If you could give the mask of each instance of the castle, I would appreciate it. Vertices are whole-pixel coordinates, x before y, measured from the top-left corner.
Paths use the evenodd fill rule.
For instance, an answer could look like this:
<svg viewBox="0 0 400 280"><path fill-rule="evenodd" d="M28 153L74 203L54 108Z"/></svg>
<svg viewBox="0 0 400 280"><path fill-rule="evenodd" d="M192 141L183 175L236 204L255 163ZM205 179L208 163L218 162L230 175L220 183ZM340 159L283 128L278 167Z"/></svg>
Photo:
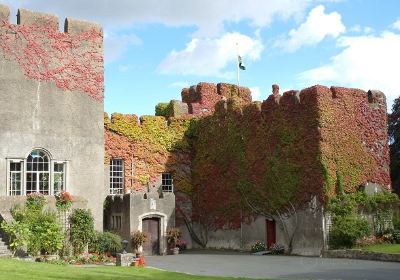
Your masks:
<svg viewBox="0 0 400 280"><path fill-rule="evenodd" d="M9 209L24 200L27 194L37 192L47 195L50 207L54 202L53 195L65 189L75 195L74 207L87 207L93 211L97 230L113 230L128 240L133 230L147 231L151 237L143 248L147 254L164 253L167 247L165 235L167 228L179 226L190 246L205 246L223 248L247 248L258 239L268 244L279 243L292 247L292 253L317 256L326 245L326 235L329 224L324 212L324 204L329 197L334 196L338 185L351 193L363 186L368 192L390 189L389 158L386 125L386 102L384 94L378 91L318 86L279 94L279 86L273 85L273 93L263 102L252 102L249 89L224 83L216 84L202 83L182 90L182 100L156 105L156 116L104 115L103 82L102 30L98 25L69 18L65 20L64 33L58 31L58 20L55 16L19 9L16 25L9 23L9 8L0 4L0 100L4 105L1 114L0 185L0 214L3 219L10 219Z"/></svg>

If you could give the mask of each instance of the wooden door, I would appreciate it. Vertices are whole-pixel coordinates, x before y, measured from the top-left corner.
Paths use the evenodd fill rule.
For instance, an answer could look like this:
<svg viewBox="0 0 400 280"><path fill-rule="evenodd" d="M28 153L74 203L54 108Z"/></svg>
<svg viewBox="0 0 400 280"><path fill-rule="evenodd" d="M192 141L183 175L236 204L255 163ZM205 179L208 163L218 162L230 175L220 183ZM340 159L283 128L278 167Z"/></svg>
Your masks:
<svg viewBox="0 0 400 280"><path fill-rule="evenodd" d="M147 234L147 239L143 246L143 251L144 255L158 255L159 253L159 245L160 219L158 218L146 218L142 220L142 231Z"/></svg>
<svg viewBox="0 0 400 280"><path fill-rule="evenodd" d="M267 236L266 241L267 239L267 244L266 244L268 249L270 249L271 245L276 243L276 224L274 220L266 220L266 232Z"/></svg>

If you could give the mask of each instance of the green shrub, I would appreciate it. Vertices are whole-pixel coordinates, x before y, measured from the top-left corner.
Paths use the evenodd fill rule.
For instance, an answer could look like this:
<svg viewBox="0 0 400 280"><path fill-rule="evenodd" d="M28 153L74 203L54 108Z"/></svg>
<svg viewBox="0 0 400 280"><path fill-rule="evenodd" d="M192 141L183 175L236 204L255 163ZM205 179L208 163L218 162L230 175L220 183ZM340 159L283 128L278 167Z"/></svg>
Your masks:
<svg viewBox="0 0 400 280"><path fill-rule="evenodd" d="M1 227L6 234L8 235L9 239L9 244L11 251L12 249L13 254L15 254L16 250L21 249L26 246L28 245L30 234L29 228L28 224L20 221L13 221L8 223L4 220L1 224Z"/></svg>
<svg viewBox="0 0 400 280"><path fill-rule="evenodd" d="M29 228L31 233L30 238L28 245L28 253L31 255L35 255L39 252L46 254L55 254L62 248L64 239L64 235L61 227L56 217L55 213L51 212L41 212L34 214L28 213L28 218Z"/></svg>
<svg viewBox="0 0 400 280"><path fill-rule="evenodd" d="M29 194L28 193L26 203L25 205L27 209L31 211L38 212L42 211L46 202L44 195L40 193L35 193L37 192Z"/></svg>
<svg viewBox="0 0 400 280"><path fill-rule="evenodd" d="M398 228L397 230L393 230L392 237L393 235L393 242L399 244L400 244L400 231Z"/></svg>
<svg viewBox="0 0 400 280"><path fill-rule="evenodd" d="M285 246L281 244L272 244L270 250L271 250L271 254L276 255L284 254L285 250Z"/></svg>
<svg viewBox="0 0 400 280"><path fill-rule="evenodd" d="M265 243L258 241L256 243L251 246L251 252L254 253L262 251L265 251L266 249Z"/></svg>
<svg viewBox="0 0 400 280"><path fill-rule="evenodd" d="M171 107L169 103L158 103L155 108L155 115L158 116L163 116L167 118L170 117L171 113Z"/></svg>
<svg viewBox="0 0 400 280"><path fill-rule="evenodd" d="M120 252L122 248L121 241L122 241L121 237L117 234L110 232L96 232L95 237L90 243L89 245L89 249L91 252L104 253L110 253L108 254L114 255L118 252Z"/></svg>
<svg viewBox="0 0 400 280"><path fill-rule="evenodd" d="M394 229L399 230L400 230L400 214L397 212L395 212L393 218L393 225Z"/></svg>
<svg viewBox="0 0 400 280"><path fill-rule="evenodd" d="M338 217L336 219L329 236L329 244L332 249L345 248L349 248L353 247L356 243L357 239L363 238L368 235L370 231L370 227L369 223L365 220L355 215L348 215L350 216Z"/></svg>
<svg viewBox="0 0 400 280"><path fill-rule="evenodd" d="M10 246L14 253L17 249L21 249L26 246L28 254L35 256L39 253L46 254L53 254L58 252L62 247L64 239L64 235L54 212L43 212L44 204L42 199L36 199L41 196L34 195L32 199L28 199L24 209L16 208L11 210L14 220L14 221L8 223L4 221L2 225L3 230L9 235L10 241Z"/></svg>
<svg viewBox="0 0 400 280"><path fill-rule="evenodd" d="M71 226L70 229L70 234L71 242L74 248L74 252L77 254L83 253L86 247L89 243L93 239L95 235L94 224L94 219L92 214L90 210L82 209L74 209L70 217L70 222Z"/></svg>

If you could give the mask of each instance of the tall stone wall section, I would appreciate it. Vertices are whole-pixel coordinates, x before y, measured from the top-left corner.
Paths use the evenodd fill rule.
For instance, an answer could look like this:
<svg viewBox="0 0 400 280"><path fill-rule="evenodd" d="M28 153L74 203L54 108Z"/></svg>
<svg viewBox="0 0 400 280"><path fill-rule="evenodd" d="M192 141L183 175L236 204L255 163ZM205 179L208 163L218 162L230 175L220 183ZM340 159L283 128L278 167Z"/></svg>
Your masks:
<svg viewBox="0 0 400 280"><path fill-rule="evenodd" d="M9 23L9 8L0 4L0 101L2 105L0 129L0 194L6 197L7 175L7 158L26 158L34 148L42 148L48 151L52 160L67 161L67 190L74 195L80 196L88 200L88 206L95 216L97 229L102 230L103 203L106 193L104 185L104 143L103 120L103 37L101 27L95 24L67 18L64 26L65 32L59 32L59 22L56 16L19 9L16 25Z"/></svg>
<svg viewBox="0 0 400 280"><path fill-rule="evenodd" d="M358 89L316 86L313 91L317 91L320 116L319 124L321 136L321 159L327 171L326 193L334 193L339 177L343 184L344 191L353 192L361 186L368 182L377 184L386 189L390 189L389 153L387 129L387 121L386 100L383 92L372 90L368 92Z"/></svg>
<svg viewBox="0 0 400 280"><path fill-rule="evenodd" d="M188 105L188 110L189 114L198 115L207 115L213 113L215 109L217 102L221 100L225 100L229 98L237 97L241 99L244 103L251 103L251 93L249 89L245 87L238 88L237 86L232 84L220 83L216 85L211 83L206 83L202 82L189 88L184 88L181 93L182 101Z"/></svg>

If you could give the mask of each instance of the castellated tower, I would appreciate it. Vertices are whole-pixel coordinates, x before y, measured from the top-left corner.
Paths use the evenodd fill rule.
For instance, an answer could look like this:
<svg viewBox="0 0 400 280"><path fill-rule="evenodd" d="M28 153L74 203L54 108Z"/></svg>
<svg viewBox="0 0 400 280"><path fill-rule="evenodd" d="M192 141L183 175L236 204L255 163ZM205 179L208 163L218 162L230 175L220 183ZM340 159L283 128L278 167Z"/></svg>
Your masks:
<svg viewBox="0 0 400 280"><path fill-rule="evenodd" d="M25 195L36 192L46 195L49 201L54 200L52 195L64 190L73 194L77 201L74 207L88 207L94 213L96 229L102 230L103 204L106 193L104 185L103 87L103 38L101 26L95 24L67 18L64 25L64 32L59 32L59 19L55 16L22 9L18 10L16 25L9 23L10 9L0 4L0 101L2 108L0 115L0 194L2 201L0 208L0 214L4 216L11 206L24 200Z"/></svg>

